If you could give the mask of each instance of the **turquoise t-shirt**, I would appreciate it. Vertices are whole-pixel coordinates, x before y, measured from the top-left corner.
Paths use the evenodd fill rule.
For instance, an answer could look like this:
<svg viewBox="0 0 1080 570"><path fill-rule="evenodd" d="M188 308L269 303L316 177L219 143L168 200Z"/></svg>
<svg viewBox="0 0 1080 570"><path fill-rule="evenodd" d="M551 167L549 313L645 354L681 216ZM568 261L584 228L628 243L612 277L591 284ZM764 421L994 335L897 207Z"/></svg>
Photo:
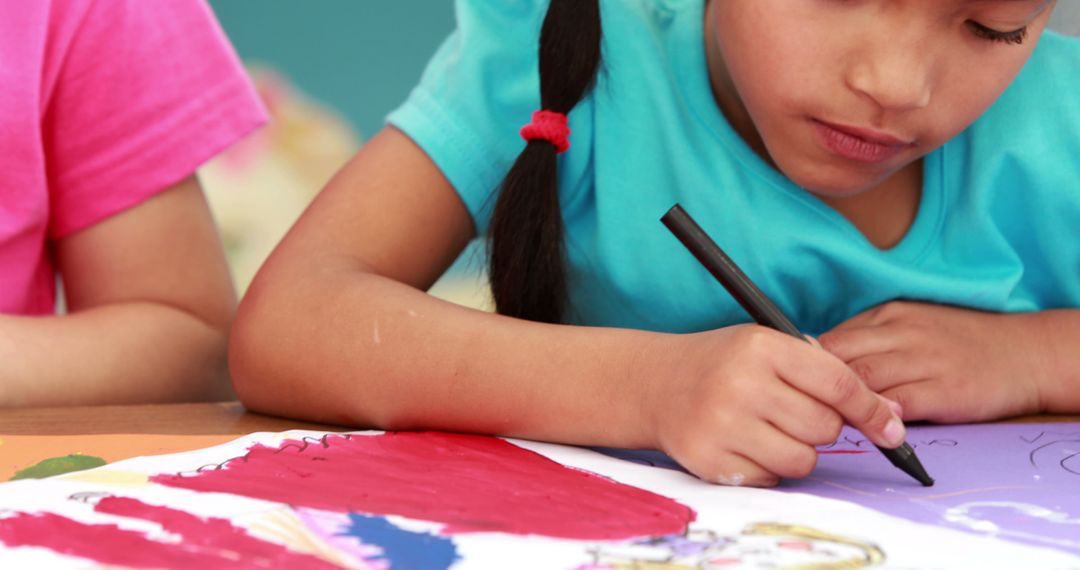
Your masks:
<svg viewBox="0 0 1080 570"><path fill-rule="evenodd" d="M570 269L571 323L680 332L699 331L751 320L658 220L678 201L804 332L817 335L871 307L899 298L1006 312L1080 306L1080 60L1080 41L1048 32L1016 81L990 110L970 128L925 159L923 192L916 220L901 242L887 251L876 248L844 217L758 158L727 123L712 96L705 62L702 0L602 0L604 66L593 93L570 114L572 148L560 158L561 196ZM417 142L450 180L470 212L481 235L487 230L495 189L525 143L517 133L539 104L536 43L547 1L458 0L458 30L443 44L408 100L387 119Z"/></svg>

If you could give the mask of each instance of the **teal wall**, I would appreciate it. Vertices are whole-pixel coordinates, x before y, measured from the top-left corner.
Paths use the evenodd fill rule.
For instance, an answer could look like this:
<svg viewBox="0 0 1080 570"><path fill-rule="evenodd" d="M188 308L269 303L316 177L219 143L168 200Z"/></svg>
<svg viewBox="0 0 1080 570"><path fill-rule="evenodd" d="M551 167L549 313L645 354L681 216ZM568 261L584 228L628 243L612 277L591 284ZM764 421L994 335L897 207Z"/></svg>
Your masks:
<svg viewBox="0 0 1080 570"><path fill-rule="evenodd" d="M402 101L419 78L426 62L454 25L452 0L258 0L209 0L242 58L248 61L269 63L289 76L302 90L341 111L366 139L379 129L386 114ZM1059 3L1053 22L1054 27L1070 33L1080 33L1080 0L1064 0Z"/></svg>
<svg viewBox="0 0 1080 570"><path fill-rule="evenodd" d="M339 110L366 139L379 129L386 114L402 101L417 82L425 64L440 43L454 27L453 4L450 0L258 0L210 0L210 4L242 58L249 63L266 63L283 72L306 93Z"/></svg>

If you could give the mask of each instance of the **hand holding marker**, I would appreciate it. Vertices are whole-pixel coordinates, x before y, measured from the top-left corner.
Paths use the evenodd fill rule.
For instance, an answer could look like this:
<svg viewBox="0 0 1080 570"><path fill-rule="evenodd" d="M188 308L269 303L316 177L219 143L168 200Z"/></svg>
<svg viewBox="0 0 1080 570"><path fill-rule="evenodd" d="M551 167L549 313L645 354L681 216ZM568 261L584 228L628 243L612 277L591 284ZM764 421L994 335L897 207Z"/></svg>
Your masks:
<svg viewBox="0 0 1080 570"><path fill-rule="evenodd" d="M793 324L755 285L687 213L677 203L660 219L664 224L725 288L758 324L772 328L803 340L807 340ZM878 447L891 463L918 481L924 486L932 486L934 481L926 472L911 447L906 442L894 449Z"/></svg>

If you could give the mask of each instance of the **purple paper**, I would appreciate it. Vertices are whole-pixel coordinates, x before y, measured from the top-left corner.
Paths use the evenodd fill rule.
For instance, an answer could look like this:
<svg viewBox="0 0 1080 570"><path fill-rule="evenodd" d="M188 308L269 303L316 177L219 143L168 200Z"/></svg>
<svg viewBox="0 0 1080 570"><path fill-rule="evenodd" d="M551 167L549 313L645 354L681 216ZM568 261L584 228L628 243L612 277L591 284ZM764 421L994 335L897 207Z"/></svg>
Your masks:
<svg viewBox="0 0 1080 570"><path fill-rule="evenodd" d="M846 427L836 443L821 447L817 469L804 480L784 480L777 489L786 492L799 492L847 501L906 519L1080 554L1080 423L1054 423L1050 424L997 424L909 427L907 440L936 484L926 489L895 467L858 431ZM599 450L628 460L671 468L680 468L670 458L658 452Z"/></svg>

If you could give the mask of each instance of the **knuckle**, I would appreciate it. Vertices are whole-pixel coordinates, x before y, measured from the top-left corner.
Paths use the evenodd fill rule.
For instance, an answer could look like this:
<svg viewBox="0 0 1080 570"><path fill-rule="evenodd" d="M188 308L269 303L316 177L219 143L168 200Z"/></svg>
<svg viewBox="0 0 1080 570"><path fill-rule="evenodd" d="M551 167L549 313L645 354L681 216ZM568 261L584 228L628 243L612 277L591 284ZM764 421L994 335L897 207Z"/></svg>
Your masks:
<svg viewBox="0 0 1080 570"><path fill-rule="evenodd" d="M842 335L838 332L828 332L817 337L817 341L823 349L829 352L833 352L841 346L842 342Z"/></svg>
<svg viewBox="0 0 1080 570"><path fill-rule="evenodd" d="M904 306L902 302L894 301L886 303L875 308L873 314L873 319L876 324L881 324L892 320L898 317L904 310Z"/></svg>
<svg viewBox="0 0 1080 570"><path fill-rule="evenodd" d="M711 419L718 427L726 427L725 424L729 423L734 410L745 410L757 397L753 379L747 378L743 375L735 375L726 377L720 380L716 389L710 391L699 403L712 410Z"/></svg>
<svg viewBox="0 0 1080 570"><path fill-rule="evenodd" d="M884 305L879 305L870 310L868 314L872 323L876 324L880 323L884 316L886 311L889 304L882 304Z"/></svg>
<svg viewBox="0 0 1080 570"><path fill-rule="evenodd" d="M857 377L864 381L869 381L876 378L877 367L865 360L857 360L857 361L850 363L849 366Z"/></svg>
<svg viewBox="0 0 1080 570"><path fill-rule="evenodd" d="M837 403L843 403L849 401L859 394L862 385L862 381L853 370L848 369L835 375L832 382L830 392L831 401Z"/></svg>
<svg viewBox="0 0 1080 570"><path fill-rule="evenodd" d="M881 431L892 417L892 413L885 404L875 401L873 405L868 406L858 419L861 420L860 425L875 431Z"/></svg>
<svg viewBox="0 0 1080 570"><path fill-rule="evenodd" d="M707 419L707 429L719 434L738 434L745 421L745 417L742 413L746 406L746 398L733 398L731 402L726 403L723 408L717 407L716 411Z"/></svg>
<svg viewBox="0 0 1080 570"><path fill-rule="evenodd" d="M771 331L761 326L747 326L743 331L742 336L743 350L753 354L767 354L771 349L773 338Z"/></svg>

